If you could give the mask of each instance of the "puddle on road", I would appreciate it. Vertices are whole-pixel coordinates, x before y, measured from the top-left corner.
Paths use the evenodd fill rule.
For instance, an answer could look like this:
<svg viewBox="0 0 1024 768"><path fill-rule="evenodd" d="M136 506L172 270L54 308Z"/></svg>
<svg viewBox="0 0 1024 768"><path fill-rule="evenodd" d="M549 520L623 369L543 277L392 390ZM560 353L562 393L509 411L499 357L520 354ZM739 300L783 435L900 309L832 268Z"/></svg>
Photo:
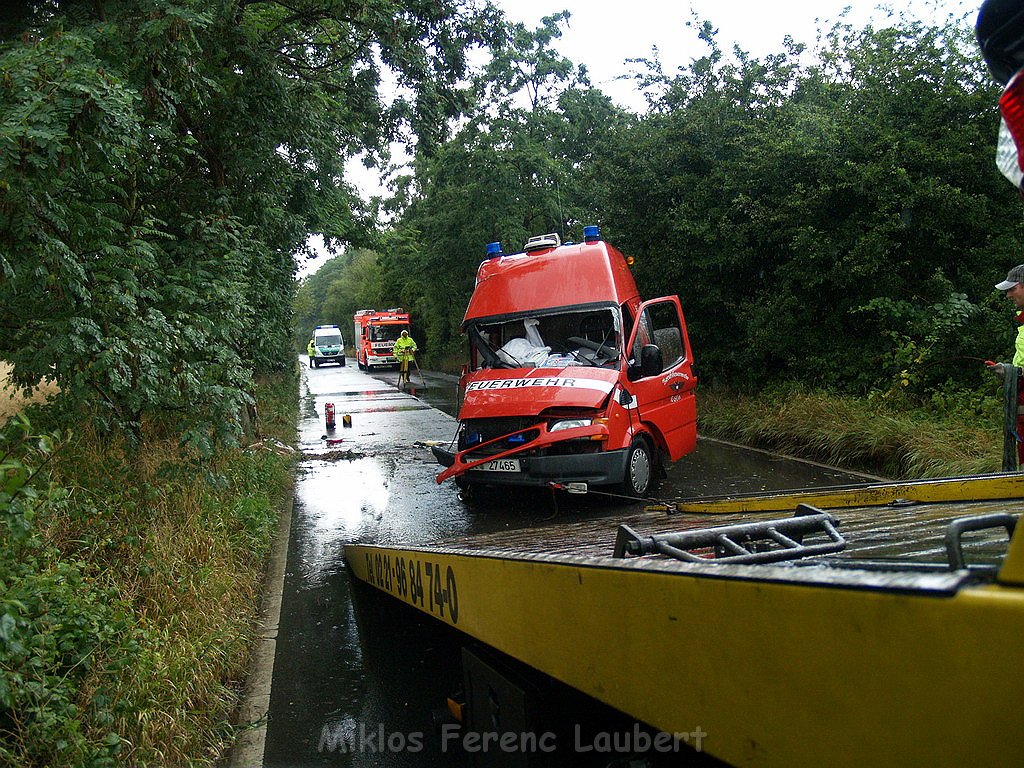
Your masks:
<svg viewBox="0 0 1024 768"><path fill-rule="evenodd" d="M417 402L410 403L407 398L403 398L405 403L387 406L376 406L351 408L346 411L349 413L372 413L393 412L410 411L427 410L431 408L429 405Z"/></svg>
<svg viewBox="0 0 1024 768"><path fill-rule="evenodd" d="M396 390L384 389L368 389L364 390L346 390L331 392L316 392L317 399L327 400L332 397L337 398L355 398L359 397L376 398L392 398L401 397L403 394Z"/></svg>
<svg viewBox="0 0 1024 768"><path fill-rule="evenodd" d="M387 507L391 494L379 462L372 458L363 457L349 461L328 462L312 460L305 465L305 474L296 485L296 503L304 511L292 536L298 534L302 541L297 551L302 553L299 565L307 583L317 584L332 574L343 570L343 546L352 540L365 538L377 529Z"/></svg>
<svg viewBox="0 0 1024 768"><path fill-rule="evenodd" d="M392 451L376 451L370 456L342 450L329 451L316 458L308 454L295 490L296 515L293 519L293 536L299 539L295 548L296 564L307 583L320 584L333 574L343 571L343 546L350 542L421 543L467 533L473 525L473 515L448 488L431 483L434 463L403 448Z"/></svg>
<svg viewBox="0 0 1024 768"><path fill-rule="evenodd" d="M329 529L349 538L365 527L368 515L372 518L383 513L387 506L390 493L386 479L377 460L371 457L360 456L349 461L329 464L315 460L309 462L305 476L297 486L298 500L304 507L307 519L318 529Z"/></svg>

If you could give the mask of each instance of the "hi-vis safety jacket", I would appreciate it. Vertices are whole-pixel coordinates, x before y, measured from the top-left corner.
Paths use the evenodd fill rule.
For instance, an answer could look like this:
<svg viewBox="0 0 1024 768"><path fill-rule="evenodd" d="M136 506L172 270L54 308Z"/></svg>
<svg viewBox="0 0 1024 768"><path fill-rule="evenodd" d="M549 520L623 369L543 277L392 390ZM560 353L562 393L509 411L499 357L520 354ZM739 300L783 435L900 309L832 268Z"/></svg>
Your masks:
<svg viewBox="0 0 1024 768"><path fill-rule="evenodd" d="M401 336L395 341L393 354L399 360L411 360L414 354L417 350L417 345L411 336Z"/></svg>
<svg viewBox="0 0 1024 768"><path fill-rule="evenodd" d="M307 346L307 354L311 357L315 356L315 347L314 340L311 338Z"/></svg>

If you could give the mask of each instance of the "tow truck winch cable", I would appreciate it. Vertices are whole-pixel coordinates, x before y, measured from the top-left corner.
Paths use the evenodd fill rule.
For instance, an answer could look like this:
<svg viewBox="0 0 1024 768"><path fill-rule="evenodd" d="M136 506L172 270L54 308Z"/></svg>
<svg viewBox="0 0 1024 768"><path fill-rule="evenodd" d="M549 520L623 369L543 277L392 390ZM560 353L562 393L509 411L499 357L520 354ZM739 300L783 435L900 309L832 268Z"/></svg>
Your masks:
<svg viewBox="0 0 1024 768"><path fill-rule="evenodd" d="M579 494L596 495L613 498L621 499L633 502L648 502L669 507L669 503L664 500L648 497L633 496L624 494L618 494L605 491L597 491L589 488L586 483L561 483L554 481L550 481L547 486L554 490L561 490L571 494Z"/></svg>

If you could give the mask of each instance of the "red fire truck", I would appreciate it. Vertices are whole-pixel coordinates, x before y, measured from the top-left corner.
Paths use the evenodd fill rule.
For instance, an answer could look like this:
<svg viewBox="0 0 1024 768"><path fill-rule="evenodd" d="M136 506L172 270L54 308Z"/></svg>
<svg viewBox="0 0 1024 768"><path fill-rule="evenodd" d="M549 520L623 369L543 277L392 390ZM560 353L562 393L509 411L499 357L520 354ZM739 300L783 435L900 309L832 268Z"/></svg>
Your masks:
<svg viewBox="0 0 1024 768"><path fill-rule="evenodd" d="M646 496L665 459L677 460L694 449L696 442L695 378L692 353L679 298L673 295L642 302L626 256L602 240L597 227L585 227L583 243L561 243L557 233L529 239L522 254L504 255L499 242L488 245L488 258L481 263L462 327L469 339L469 361L459 381L459 423L452 447L431 449L443 469L436 480L454 479L458 485L479 484L548 486L569 483L611 487L634 497Z"/></svg>
<svg viewBox="0 0 1024 768"><path fill-rule="evenodd" d="M401 307L382 310L365 309L357 311L354 316L354 340L357 364L360 369L367 370L375 366L398 365L398 360L393 354L394 344L403 330L409 331L410 315Z"/></svg>

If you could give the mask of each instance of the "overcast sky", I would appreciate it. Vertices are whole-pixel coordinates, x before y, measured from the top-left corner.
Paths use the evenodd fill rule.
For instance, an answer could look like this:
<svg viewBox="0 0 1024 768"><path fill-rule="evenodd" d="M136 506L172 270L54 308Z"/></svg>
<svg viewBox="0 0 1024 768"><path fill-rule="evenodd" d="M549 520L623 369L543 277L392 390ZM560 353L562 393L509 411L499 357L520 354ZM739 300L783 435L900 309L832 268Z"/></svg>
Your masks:
<svg viewBox="0 0 1024 768"><path fill-rule="evenodd" d="M889 16L886 6L872 0L683 0L632 0L614 5L593 0L493 0L511 20L523 22L530 30L538 26L541 18L565 9L571 13L570 23L554 46L574 63L587 65L591 82L624 107L642 112L645 102L629 82L614 79L627 71L626 58L647 58L655 45L667 74L707 52L706 46L698 40L694 28L686 26L694 14L718 28L718 45L728 51L735 44L757 58L783 50L783 39L788 33L798 42L814 44L818 28L828 29L848 7L847 19L856 29L871 20L881 27ZM982 0L905 0L888 6L908 10L917 18L942 23L951 14L958 18L966 15L972 26ZM349 164L350 181L358 186L364 195L383 194L383 189L374 175L355 162ZM311 274L326 260L326 255L302 266L300 276Z"/></svg>
<svg viewBox="0 0 1024 768"><path fill-rule="evenodd" d="M569 26L555 46L567 58L588 67L592 83L624 106L640 111L645 104L629 83L614 80L626 71L625 59L647 57L656 45L667 73L706 53L706 47L697 38L694 28L686 26L695 12L701 20L710 21L719 31L717 39L722 49L730 50L734 43L756 57L783 50L783 39L788 33L798 42L813 44L819 26L827 30L849 6L848 19L856 28L874 20L880 27L889 13L874 0L704 0L631 0L613 6L593 0L494 0L510 19L523 22L532 30L543 17L565 9L571 13ZM982 0L906 0L888 6L911 11L918 18L941 23L951 12L958 17L969 13L972 25Z"/></svg>

